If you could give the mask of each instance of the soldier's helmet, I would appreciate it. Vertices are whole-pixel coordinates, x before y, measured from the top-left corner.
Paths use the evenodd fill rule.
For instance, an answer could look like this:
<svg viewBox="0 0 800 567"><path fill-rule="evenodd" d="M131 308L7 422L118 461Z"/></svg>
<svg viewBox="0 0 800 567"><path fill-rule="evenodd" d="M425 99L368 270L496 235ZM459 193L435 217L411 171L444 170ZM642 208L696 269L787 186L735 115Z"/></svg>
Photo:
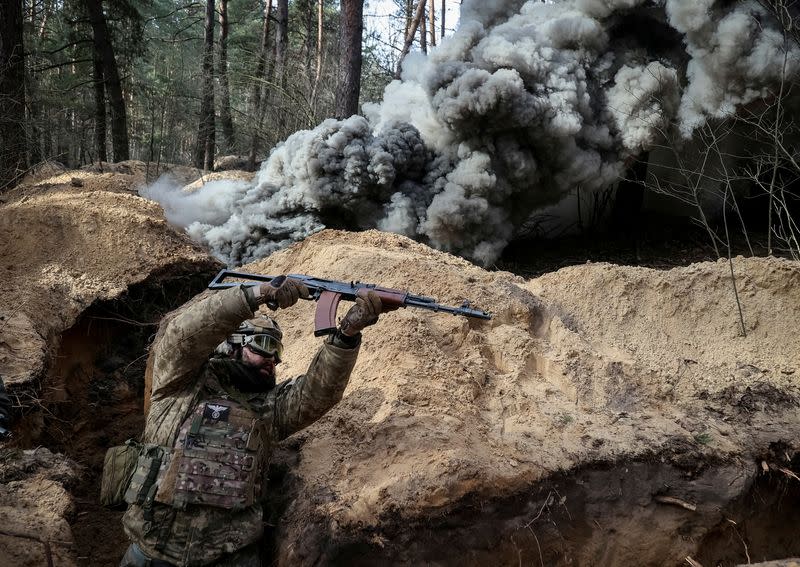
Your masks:
<svg viewBox="0 0 800 567"><path fill-rule="evenodd" d="M247 346L256 353L267 356L273 356L277 363L281 361L283 350L282 340L283 334L276 320L264 314L259 314L257 317L244 321L234 333L228 338L228 343L234 346Z"/></svg>

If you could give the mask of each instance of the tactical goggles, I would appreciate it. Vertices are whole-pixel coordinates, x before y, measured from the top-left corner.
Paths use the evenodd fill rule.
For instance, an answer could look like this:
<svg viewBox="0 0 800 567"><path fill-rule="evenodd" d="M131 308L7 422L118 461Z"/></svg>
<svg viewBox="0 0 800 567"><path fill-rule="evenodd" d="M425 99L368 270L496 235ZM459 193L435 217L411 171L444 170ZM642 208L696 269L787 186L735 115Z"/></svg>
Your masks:
<svg viewBox="0 0 800 567"><path fill-rule="evenodd" d="M265 334L254 334L252 335L245 335L242 340L242 344L249 347L255 352L264 356L273 356L279 363L281 359L283 351L283 345L278 339L271 335Z"/></svg>

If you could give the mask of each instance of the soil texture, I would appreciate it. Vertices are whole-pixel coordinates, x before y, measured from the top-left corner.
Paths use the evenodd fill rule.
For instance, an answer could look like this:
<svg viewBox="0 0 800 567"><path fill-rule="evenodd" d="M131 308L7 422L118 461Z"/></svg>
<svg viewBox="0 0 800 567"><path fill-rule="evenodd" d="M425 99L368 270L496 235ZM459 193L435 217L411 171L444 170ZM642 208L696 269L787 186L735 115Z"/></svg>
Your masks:
<svg viewBox="0 0 800 567"><path fill-rule="evenodd" d="M328 230L240 270L268 274L298 273L345 281L366 281L431 297L448 306L467 300L493 314L489 322L411 308L387 313L364 333L362 351L342 402L315 424L280 445L270 470L268 539L272 562L281 565L683 565L737 565L800 558L800 450L800 342L796 340L800 313L800 263L776 258L736 258L663 270L599 263L579 264L528 278L502 271L489 271L401 236L373 231L356 233ZM138 434L142 427L147 346L162 315L201 291L221 265L164 220L160 206L137 196L134 189L148 174L135 162L115 165L116 170L69 172L25 184L0 202L0 254L6 286L0 300L0 370L17 405L13 440L0 448L0 546L9 565L114 565L126 547L117 511L105 510L97 503L104 450ZM278 313L286 347L279 380L303 373L322 339L313 335L315 303L308 301Z"/></svg>

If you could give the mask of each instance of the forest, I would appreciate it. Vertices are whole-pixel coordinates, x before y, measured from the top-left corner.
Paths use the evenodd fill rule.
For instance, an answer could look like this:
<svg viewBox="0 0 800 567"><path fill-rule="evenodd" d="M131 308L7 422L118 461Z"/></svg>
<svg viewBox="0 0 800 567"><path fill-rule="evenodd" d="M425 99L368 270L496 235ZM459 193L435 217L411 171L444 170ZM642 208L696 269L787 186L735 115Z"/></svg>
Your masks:
<svg viewBox="0 0 800 567"><path fill-rule="evenodd" d="M364 10L371 11L370 4L359 1L303 0L226 0L203 2L160 0L126 0L110 2L99 0L12 0L0 6L0 93L1 189L12 187L27 170L52 159L72 169L94 162L134 160L188 164L211 169L216 155L249 156L251 171L277 142L298 129L311 128L325 117L347 117L357 112L359 100L379 97L384 86L394 77L403 52L436 44L446 29L441 17L446 3L426 9L426 2L396 1L380 19L381 33L363 29Z"/></svg>
<svg viewBox="0 0 800 567"><path fill-rule="evenodd" d="M380 228L411 236L489 266L511 242L578 234L591 237L599 226L634 242L633 261L640 261L639 236L648 225L642 206L673 214L663 225L671 232L689 222L692 234L704 241L702 257L716 258L738 253L798 256L798 146L797 141L798 7L788 0L758 0L745 18L737 10L721 19L713 10L695 31L680 21L680 10L657 2L637 2L614 9L594 0L575 2L577 12L604 18L599 35L570 38L558 12L573 2L544 3L553 21L532 27L532 38L558 32L562 39L536 38L528 55L505 54L486 37L469 55L459 53L471 26L460 26L456 1L210 0L206 3L159 0L12 0L0 6L0 192L9 190L46 162L70 169L134 159L154 166L157 177L164 164L191 165L201 170L228 169L257 170L279 144L288 157L275 157L271 170L293 170L286 161L299 154L288 141L293 132L316 131L303 142L365 127L340 122L354 115L366 114L372 134L357 134L360 150L348 149L337 158L343 163L373 144L392 146L397 135L384 133L390 124L410 124L402 136L423 165L399 166L394 153L390 177L377 178L380 165L352 163L317 180L348 196L339 208L313 203L314 228ZM467 16L493 26L499 15L537 2L470 3L465 6ZM278 211L268 223L280 242L296 230L281 220L297 211ZM271 184L309 193L294 173ZM478 173L495 178L488 186L459 181ZM373 178L353 180L344 171L361 171L362 164ZM215 255L234 264L242 259L217 251ZM750 34L740 45L726 38ZM336 126L320 126L327 118L340 121ZM552 43L550 55L535 45Z"/></svg>

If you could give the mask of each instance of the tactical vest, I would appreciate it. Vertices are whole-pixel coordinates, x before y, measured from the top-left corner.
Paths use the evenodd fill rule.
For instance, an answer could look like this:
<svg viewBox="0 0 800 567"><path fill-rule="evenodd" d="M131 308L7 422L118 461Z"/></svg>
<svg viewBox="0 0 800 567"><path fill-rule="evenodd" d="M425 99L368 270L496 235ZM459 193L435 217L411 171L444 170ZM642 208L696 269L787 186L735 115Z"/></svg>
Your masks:
<svg viewBox="0 0 800 567"><path fill-rule="evenodd" d="M228 509L241 509L253 505L260 498L263 465L265 458L265 443L264 424L253 411L237 401L222 399L202 401L182 424L173 448L162 461L156 480L157 490L154 501L184 509L188 504L197 504Z"/></svg>

